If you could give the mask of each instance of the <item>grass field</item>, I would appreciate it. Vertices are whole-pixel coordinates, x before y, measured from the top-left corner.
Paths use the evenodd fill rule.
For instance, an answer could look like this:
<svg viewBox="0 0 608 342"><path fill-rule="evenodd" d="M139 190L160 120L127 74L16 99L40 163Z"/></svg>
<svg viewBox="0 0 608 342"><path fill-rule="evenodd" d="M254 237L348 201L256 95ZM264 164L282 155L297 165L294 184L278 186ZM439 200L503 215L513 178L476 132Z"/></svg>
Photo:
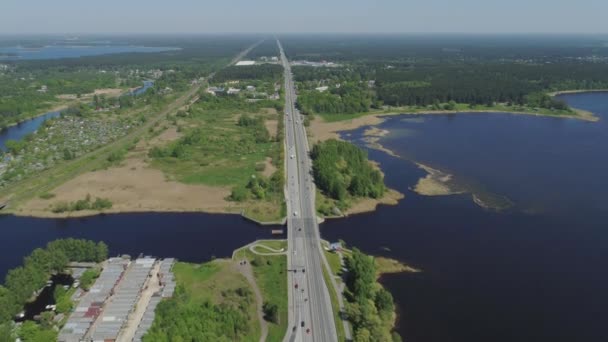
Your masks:
<svg viewBox="0 0 608 342"><path fill-rule="evenodd" d="M249 288L249 284L244 276L240 274L233 264L231 260L220 259L201 264L195 264L179 262L174 265L173 270L176 280L177 285L181 287L188 295L189 304L202 304L208 301L216 305L227 304L239 306L246 305L248 316L248 323L249 328L253 333L245 337L244 341L258 342L260 335L260 326L257 318L255 301L248 302L244 301L239 301L239 296L227 296L226 293L242 288Z"/></svg>
<svg viewBox="0 0 608 342"><path fill-rule="evenodd" d="M247 248L242 248L235 253L235 261L246 259L252 265L257 284L265 301L278 305L279 315L279 324L268 323L269 331L267 341L272 342L277 342L282 340L286 332L288 321L288 310L287 277L286 273L287 267L287 259L286 255L266 256L255 255ZM266 241L262 242L262 244L278 249L286 247L284 239L282 242Z"/></svg>
<svg viewBox="0 0 608 342"><path fill-rule="evenodd" d="M83 173L92 171L109 166L108 159L111 154L127 149L135 141L148 133L150 129L156 125L159 121L169 113L182 106L198 89L194 88L190 91L185 93L179 97L176 96L165 99L165 105L160 108L149 107L142 109L155 114L148 115L145 123L125 136L105 146L84 155L76 159L63 163L52 168L41 172L35 177L31 177L11 185L3 190L3 195L11 200L9 211L14 210L22 203L27 200L47 192L51 192L54 188Z"/></svg>
<svg viewBox="0 0 608 342"><path fill-rule="evenodd" d="M337 296L338 295L331 284L330 276L327 271L325 267L322 267L324 280L328 287L328 291L329 291L333 314L336 327L337 337L338 335L338 341L346 341L346 335L345 337L344 327L342 323L342 319L340 317L339 304Z"/></svg>

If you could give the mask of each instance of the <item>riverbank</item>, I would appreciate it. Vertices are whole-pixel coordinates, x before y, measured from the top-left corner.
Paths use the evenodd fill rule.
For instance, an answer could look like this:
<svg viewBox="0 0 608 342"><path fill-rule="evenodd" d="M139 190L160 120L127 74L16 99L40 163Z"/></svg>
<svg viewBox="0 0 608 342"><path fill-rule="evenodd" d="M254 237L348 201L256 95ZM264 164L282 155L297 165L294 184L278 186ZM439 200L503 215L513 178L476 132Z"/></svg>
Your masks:
<svg viewBox="0 0 608 342"><path fill-rule="evenodd" d="M435 115L456 114L471 113L475 114L492 113L497 113L513 115L525 115L545 117L552 117L568 119L574 119L593 122L597 122L599 118L589 111L578 109L574 109L575 115L539 113L524 111L521 112L492 109L474 109L452 110L434 110L416 111L412 112L410 107L403 111L393 110L386 112L381 111L365 113L355 114L350 118L333 121L326 120L323 116L318 115L311 121L309 131L310 137L313 143L330 139L339 139L342 131L354 130L366 126L376 126L386 121L383 117L399 115Z"/></svg>
<svg viewBox="0 0 608 342"><path fill-rule="evenodd" d="M585 93L604 92L608 92L608 89L595 89L591 90L577 89L574 89L570 90L565 90L547 93L549 94L547 95L554 96L566 94L572 94Z"/></svg>

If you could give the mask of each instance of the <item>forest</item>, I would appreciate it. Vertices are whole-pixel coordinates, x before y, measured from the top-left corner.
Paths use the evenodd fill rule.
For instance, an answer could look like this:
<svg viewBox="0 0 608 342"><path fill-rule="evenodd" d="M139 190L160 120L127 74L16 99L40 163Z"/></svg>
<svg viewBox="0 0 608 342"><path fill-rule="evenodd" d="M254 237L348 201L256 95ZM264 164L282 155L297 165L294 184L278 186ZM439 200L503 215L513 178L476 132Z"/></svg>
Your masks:
<svg viewBox="0 0 608 342"><path fill-rule="evenodd" d="M79 239L67 238L69 239L56 240L48 243L45 248L37 248L28 256L24 258L23 265L9 271L5 279L4 285L0 285L0 341L6 341L6 334L12 334L11 321L22 310L24 305L32 296L34 292L44 287L51 274L64 271L69 262L100 262L108 258L108 247L105 243ZM29 327L32 333L48 336L48 332L35 325Z"/></svg>
<svg viewBox="0 0 608 342"><path fill-rule="evenodd" d="M299 92L298 104L304 112L316 114L345 114L362 113L385 106L412 106L435 109L451 102L473 106L523 106L529 110L540 108L550 111L569 112L568 106L559 100L544 96L550 92L574 89L582 90L608 89L608 49L602 42L589 37L580 38L535 36L523 37L488 37L456 35L452 36L384 35L359 36L349 35L329 35L321 37L287 37L283 44L289 57L293 59L324 60L341 63L341 67L330 68L299 66L293 69ZM321 92L314 89L326 85L329 89Z"/></svg>
<svg viewBox="0 0 608 342"><path fill-rule="evenodd" d="M378 198L382 196L386 190L381 172L373 167L369 160L365 151L348 142L331 139L317 144L313 148L311 152L311 157L313 161L313 173L316 185L328 196L339 201L343 201L350 197L365 197Z"/></svg>
<svg viewBox="0 0 608 342"><path fill-rule="evenodd" d="M346 313L353 326L354 342L383 341L401 342L401 337L395 332L391 332L393 325L395 307L392 295L377 282L376 266L373 257L366 255L355 247L346 259L346 266L347 270L346 283L347 288L346 295L348 301L346 305Z"/></svg>
<svg viewBox="0 0 608 342"><path fill-rule="evenodd" d="M215 74L214 81L220 83L232 80L252 80L271 81L280 79L283 72L282 66L277 64L258 64L260 65L238 66L232 66L222 69Z"/></svg>

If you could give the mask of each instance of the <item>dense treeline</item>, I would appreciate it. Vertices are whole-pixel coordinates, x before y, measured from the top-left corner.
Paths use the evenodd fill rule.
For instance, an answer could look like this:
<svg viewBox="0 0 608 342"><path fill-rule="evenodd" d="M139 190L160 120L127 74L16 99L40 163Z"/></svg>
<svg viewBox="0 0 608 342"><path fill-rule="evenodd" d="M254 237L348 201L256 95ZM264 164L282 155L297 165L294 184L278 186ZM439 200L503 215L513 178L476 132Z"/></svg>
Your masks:
<svg viewBox="0 0 608 342"><path fill-rule="evenodd" d="M0 287L0 323L9 321L21 310L26 301L30 299L34 292L44 286L51 273L62 272L70 261L86 262L99 262L105 260L108 255L108 246L102 242L97 243L90 241L70 238L51 242L47 244L46 248L37 248L28 256L24 260L24 264L8 272L4 285Z"/></svg>
<svg viewBox="0 0 608 342"><path fill-rule="evenodd" d="M325 91L321 92L316 90L306 91L300 93L297 100L298 107L304 114L317 113L327 113L331 114L342 113L354 114L355 113L366 112L373 106L373 95L366 87L359 84L341 84L340 88L334 86Z"/></svg>
<svg viewBox="0 0 608 342"><path fill-rule="evenodd" d="M407 67L377 70L375 82L377 98L386 104L395 106L410 105L426 106L438 102L444 103L451 101L476 105L481 104L506 103L553 108L561 107L556 102L546 101L539 103L528 102L528 95L547 91L571 89L591 89L608 88L608 65L602 64L520 65L521 64L489 64L433 65L425 66L411 65Z"/></svg>
<svg viewBox="0 0 608 342"><path fill-rule="evenodd" d="M440 34L320 34L316 35L288 35L279 37L289 59L327 60L340 62L344 61L379 60L386 61L403 60L424 62L431 61L450 63L461 61L478 62L513 60L531 60L544 62L548 61L553 62L567 61L590 56L608 57L608 47L601 36L579 35L527 35L523 36L503 35Z"/></svg>
<svg viewBox="0 0 608 342"><path fill-rule="evenodd" d="M214 78L214 82L223 82L231 80L252 80L273 81L278 80L282 77L283 70L282 66L277 64L259 64L261 65L239 66L232 66L222 69L215 74Z"/></svg>
<svg viewBox="0 0 608 342"><path fill-rule="evenodd" d="M299 101L302 109L314 113L352 113L356 105L353 101L362 95L359 89L363 89L369 80L369 91L362 93L371 95L371 105L359 112L384 105L444 108L440 104L455 103L492 106L499 104L564 111L570 110L564 102L541 95L548 92L571 89L608 89L608 48L597 39L586 37L553 37L539 36L519 37L441 36L395 35L355 36L336 35L320 37L288 37L283 41L287 54L293 59L326 60L340 63L344 66L330 68L294 67L294 73L300 87ZM346 83L360 84L359 88L349 89L353 94L345 106L343 97L337 97L332 89ZM315 94L311 90L322 85L329 86L329 94Z"/></svg>
<svg viewBox="0 0 608 342"><path fill-rule="evenodd" d="M373 257L366 255L354 247L350 256L346 257L346 264L347 272L346 283L347 287L346 296L348 300L346 307L346 312L349 320L353 326L354 342L383 341L401 341L400 336L396 333L391 333L394 317L394 311L395 307L392 295L376 282L376 267Z"/></svg>
<svg viewBox="0 0 608 342"><path fill-rule="evenodd" d="M315 145L312 150L311 155L313 162L313 173L316 184L323 192L332 198L341 201L346 200L348 196L378 198L382 196L386 189L382 175L377 169L374 169L367 158L367 153L351 143L332 139Z"/></svg>
<svg viewBox="0 0 608 342"><path fill-rule="evenodd" d="M279 56L279 52L276 40L275 39L267 38L260 44L256 48L252 50L247 54L246 58L251 59L256 59L262 57L266 57Z"/></svg>

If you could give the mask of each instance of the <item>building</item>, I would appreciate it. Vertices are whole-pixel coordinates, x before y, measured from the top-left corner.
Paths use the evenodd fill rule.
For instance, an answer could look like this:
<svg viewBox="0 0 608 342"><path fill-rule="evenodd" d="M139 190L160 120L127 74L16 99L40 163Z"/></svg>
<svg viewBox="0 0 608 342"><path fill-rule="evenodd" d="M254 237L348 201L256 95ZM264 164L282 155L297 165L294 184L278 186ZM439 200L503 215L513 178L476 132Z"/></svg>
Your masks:
<svg viewBox="0 0 608 342"><path fill-rule="evenodd" d="M336 252L341 251L341 244L338 242L334 242L336 243L331 243L329 248L330 250Z"/></svg>
<svg viewBox="0 0 608 342"><path fill-rule="evenodd" d="M208 93L213 95L217 95L218 93L222 93L224 92L224 88L220 87L208 87L206 91Z"/></svg>
<svg viewBox="0 0 608 342"><path fill-rule="evenodd" d="M240 93L241 90L237 88L234 88L230 87L227 92L228 95L235 95L239 93Z"/></svg>
<svg viewBox="0 0 608 342"><path fill-rule="evenodd" d="M238 61L236 64L236 66L250 66L255 64L255 61L249 60L241 60L243 61Z"/></svg>
<svg viewBox="0 0 608 342"><path fill-rule="evenodd" d="M246 88L247 91L252 91L252 92L256 90L256 87L251 85L248 85Z"/></svg>
<svg viewBox="0 0 608 342"><path fill-rule="evenodd" d="M328 90L328 86L323 86L315 88L316 90L320 92L324 92Z"/></svg>

